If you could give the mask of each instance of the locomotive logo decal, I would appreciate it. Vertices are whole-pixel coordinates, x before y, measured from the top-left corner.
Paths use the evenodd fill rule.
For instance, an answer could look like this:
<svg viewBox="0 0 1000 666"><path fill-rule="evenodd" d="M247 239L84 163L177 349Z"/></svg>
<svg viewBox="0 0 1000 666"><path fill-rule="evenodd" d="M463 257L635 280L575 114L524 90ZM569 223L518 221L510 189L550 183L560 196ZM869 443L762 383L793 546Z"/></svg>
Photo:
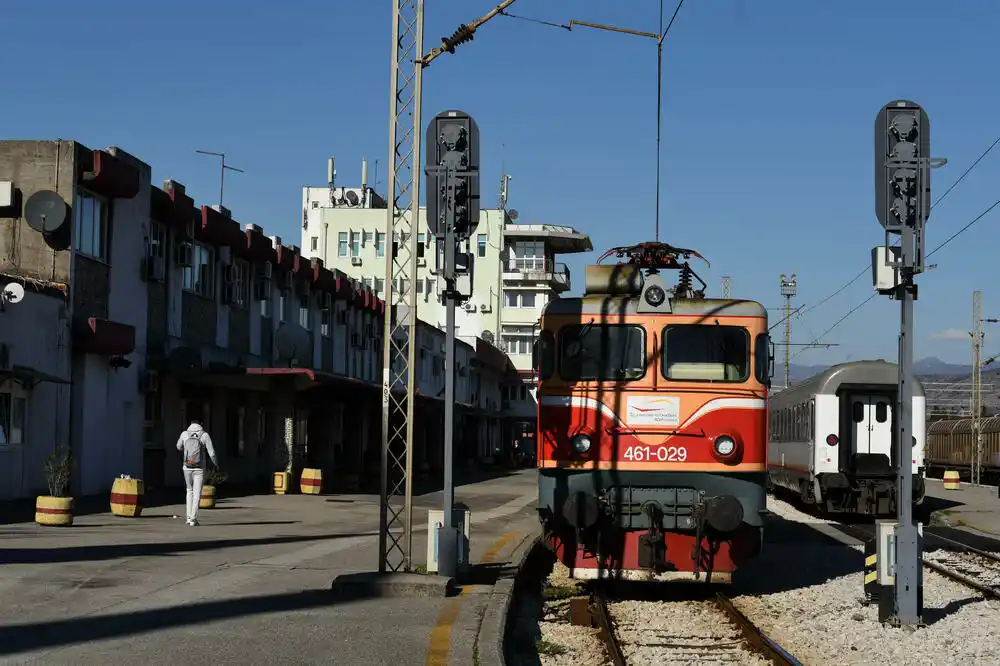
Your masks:
<svg viewBox="0 0 1000 666"><path fill-rule="evenodd" d="M648 426L678 426L680 422L680 399L676 397L648 396L629 396L627 400L626 423L631 426L643 425Z"/></svg>

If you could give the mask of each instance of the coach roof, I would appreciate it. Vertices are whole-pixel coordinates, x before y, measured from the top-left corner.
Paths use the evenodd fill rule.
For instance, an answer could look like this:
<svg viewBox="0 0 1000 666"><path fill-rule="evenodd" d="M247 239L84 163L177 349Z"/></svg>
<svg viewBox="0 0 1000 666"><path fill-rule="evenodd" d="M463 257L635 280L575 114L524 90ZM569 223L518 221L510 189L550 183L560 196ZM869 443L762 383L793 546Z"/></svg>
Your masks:
<svg viewBox="0 0 1000 666"><path fill-rule="evenodd" d="M816 394L835 395L840 387L844 385L898 385L898 365L882 360L862 360L835 365L786 390L775 393L772 397L777 398L787 393L812 395ZM918 397L925 397L924 387L918 379L913 377L913 396Z"/></svg>

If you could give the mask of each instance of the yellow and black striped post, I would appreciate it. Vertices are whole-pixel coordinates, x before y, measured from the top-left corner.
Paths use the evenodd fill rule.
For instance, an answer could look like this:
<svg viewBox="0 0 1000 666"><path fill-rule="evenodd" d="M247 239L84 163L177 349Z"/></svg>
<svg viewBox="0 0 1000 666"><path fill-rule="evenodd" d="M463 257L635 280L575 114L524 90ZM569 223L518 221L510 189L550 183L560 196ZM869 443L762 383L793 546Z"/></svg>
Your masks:
<svg viewBox="0 0 1000 666"><path fill-rule="evenodd" d="M864 579L864 603L867 605L878 603L880 594L878 578L877 555L877 538L873 538L864 542L864 567L863 571Z"/></svg>

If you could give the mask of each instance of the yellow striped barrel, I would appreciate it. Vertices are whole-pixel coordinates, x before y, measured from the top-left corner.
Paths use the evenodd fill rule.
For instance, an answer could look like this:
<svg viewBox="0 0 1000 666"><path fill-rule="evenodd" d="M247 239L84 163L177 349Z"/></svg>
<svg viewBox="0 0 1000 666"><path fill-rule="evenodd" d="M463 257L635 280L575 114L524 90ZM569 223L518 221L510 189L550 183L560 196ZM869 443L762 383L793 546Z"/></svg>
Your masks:
<svg viewBox="0 0 1000 666"><path fill-rule="evenodd" d="M116 478L113 483L110 500L112 515L127 517L140 517L142 512L142 498L144 491L142 480L136 479Z"/></svg>
<svg viewBox="0 0 1000 666"><path fill-rule="evenodd" d="M303 469L300 481L300 487L302 494L320 494L322 490L322 469L306 468Z"/></svg>

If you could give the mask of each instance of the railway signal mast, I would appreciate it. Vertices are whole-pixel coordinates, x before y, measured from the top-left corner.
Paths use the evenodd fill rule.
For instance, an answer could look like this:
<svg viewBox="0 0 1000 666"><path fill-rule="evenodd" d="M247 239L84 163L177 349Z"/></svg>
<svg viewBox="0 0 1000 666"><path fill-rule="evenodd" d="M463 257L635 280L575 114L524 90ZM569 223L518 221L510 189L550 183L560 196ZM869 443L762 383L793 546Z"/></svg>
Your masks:
<svg viewBox="0 0 1000 666"><path fill-rule="evenodd" d="M920 105L906 100L895 100L881 108L875 120L875 193L876 215L885 232L885 245L872 249L873 284L878 292L900 301L899 369L893 461L897 471L895 543L894 592L894 608L890 621L895 625L914 626L922 623L922 564L920 533L913 516L911 468L913 380L913 304L918 294L914 277L924 270L925 227L931 210L930 188L930 169L945 165L945 158L930 158L930 131L928 115ZM892 248L889 235L899 235L900 245Z"/></svg>
<svg viewBox="0 0 1000 666"><path fill-rule="evenodd" d="M516 1L505 0L485 15L468 24L462 24L450 37L442 38L440 45L423 56L424 0L395 0L393 8L392 56L390 63L389 173L387 186L390 202L387 207L385 293L386 312L383 339L382 444L379 554L379 572L411 570L412 530L412 464L415 373L408 371L415 367L417 313L416 309L417 231L419 224L419 191L423 70L442 53L454 53L457 46L473 39L478 28Z"/></svg>

